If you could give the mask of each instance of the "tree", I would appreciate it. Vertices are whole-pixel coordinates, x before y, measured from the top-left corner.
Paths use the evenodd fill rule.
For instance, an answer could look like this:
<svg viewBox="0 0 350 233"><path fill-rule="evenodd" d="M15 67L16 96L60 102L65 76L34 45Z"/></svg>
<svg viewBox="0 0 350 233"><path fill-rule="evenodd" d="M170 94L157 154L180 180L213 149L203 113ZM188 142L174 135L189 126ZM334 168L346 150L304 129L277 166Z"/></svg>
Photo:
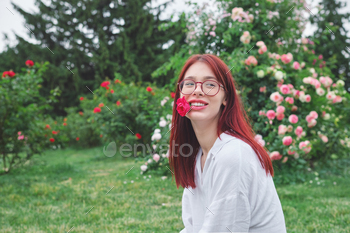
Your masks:
<svg viewBox="0 0 350 233"><path fill-rule="evenodd" d="M350 92L350 45L350 40L348 35L348 31L344 27L343 22L349 22L350 18L350 13L345 13L343 14L339 13L339 10L347 6L346 2L343 2L331 0L323 0L320 4L320 10L318 14L310 14L310 22L318 27L313 36L318 42L318 46L316 46L315 50L316 54L322 54L324 59L327 60L330 58L333 58L337 60L335 66L332 70L332 73L340 77L342 77L345 82L345 89Z"/></svg>
<svg viewBox="0 0 350 233"><path fill-rule="evenodd" d="M17 69L18 64L22 64L25 59L40 61L49 61L51 64L45 76L43 92L57 86L63 91L59 103L55 106L56 114L65 115L64 108L78 105L78 94L90 93L90 89L96 89L101 82L107 79L113 79L116 72L120 73L124 81L152 81L150 73L179 48L185 37L182 32L182 28L176 24L166 30L159 30L158 27L164 23L170 22L171 18L163 20L159 18L162 11L166 8L170 1L155 7L151 6L151 0L134 1L126 0L119 1L113 0L106 0L62 1L52 0L48 6L40 0L36 0L36 4L39 9L39 13L28 13L12 2L13 6L24 18L29 35L39 41L39 45L31 44L16 34L19 43L13 49L8 46L6 51L0 54L0 67ZM163 48L171 39L175 42L168 48Z"/></svg>

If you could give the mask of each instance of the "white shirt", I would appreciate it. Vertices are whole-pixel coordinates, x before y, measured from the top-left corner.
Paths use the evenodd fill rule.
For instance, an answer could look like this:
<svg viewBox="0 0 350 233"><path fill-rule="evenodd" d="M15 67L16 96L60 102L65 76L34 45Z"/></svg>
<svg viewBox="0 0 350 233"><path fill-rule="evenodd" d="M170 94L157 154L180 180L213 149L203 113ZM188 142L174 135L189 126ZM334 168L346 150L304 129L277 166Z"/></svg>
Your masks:
<svg viewBox="0 0 350 233"><path fill-rule="evenodd" d="M201 160L202 150L200 147L196 159L195 178L196 186L195 190L190 187L184 189L182 200L182 219L185 227L179 233L236 232L286 233L286 229L284 216L279 198L276 191L273 180L270 174L267 176L255 152L250 145L243 141L226 133L222 133L210 150L204 165L203 174L201 170Z"/></svg>

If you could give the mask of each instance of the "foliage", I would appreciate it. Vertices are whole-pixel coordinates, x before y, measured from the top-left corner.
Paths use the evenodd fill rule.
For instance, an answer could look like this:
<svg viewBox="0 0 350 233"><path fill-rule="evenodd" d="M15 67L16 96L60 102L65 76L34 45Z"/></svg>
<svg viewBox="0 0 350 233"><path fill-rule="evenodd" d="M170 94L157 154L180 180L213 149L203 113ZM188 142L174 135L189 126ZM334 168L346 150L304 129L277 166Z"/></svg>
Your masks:
<svg viewBox="0 0 350 233"><path fill-rule="evenodd" d="M221 11L217 15L205 12L205 6L196 9L195 13L189 13L189 18L195 18L190 25L187 40L188 44L155 72L154 76L175 69L177 74L187 58L193 53L210 53L218 55L225 61L238 84L238 88L251 119L256 133L261 133L255 138L263 143L267 142L266 148L269 152L277 171L284 171L281 179L277 178L275 182L286 183L305 181L304 173L309 166L313 167L315 161L324 162L330 159L335 159L349 156L349 130L350 123L347 114L350 110L349 94L344 90L344 81L333 75L332 70L336 64L336 60L331 58L327 61L319 54L315 54L315 46L320 42L300 37L307 21L301 17L306 10L305 4L293 1L285 1L281 4L277 4L271 1L260 1L256 3L239 1L230 2L218 1ZM304 132L296 136L295 131L298 126L302 127ZM294 123L289 119L292 114L300 120ZM179 77L174 77L171 81L172 86ZM270 101L277 96L278 100ZM280 128L284 129L282 134Z"/></svg>
<svg viewBox="0 0 350 233"><path fill-rule="evenodd" d="M43 98L39 93L39 89L42 88L41 84L43 80L42 76L48 66L48 63L41 64L37 63L33 66L28 67L28 69L22 68L22 73L16 73L12 72L13 75L7 76L5 71L0 81L0 144L0 154L2 158L0 162L4 173L8 173L13 168L21 165L26 162L35 154L41 154L43 149L48 146L51 142L44 137L44 124L43 126L44 111L51 108L50 104L57 101L56 97L61 93L57 90L50 90L51 96L47 99ZM20 152L25 152L25 155L20 156Z"/></svg>
<svg viewBox="0 0 350 233"><path fill-rule="evenodd" d="M9 47L0 56L0 67L18 69L19 60L24 57L39 61L49 61L50 65L44 77L42 94L45 98L49 93L45 90L57 86L63 91L58 104L53 105L55 111L51 112L52 117L61 116L66 116L65 108L80 105L77 97L81 94L90 94L89 88L96 89L101 82L107 78L113 79L115 72L120 72L127 82L151 81L151 72L180 48L185 36L180 25L184 19L180 18L177 22L172 22L172 18L160 19L160 15L167 7L170 2L154 5L151 0L140 1L120 0L100 1L96 0L90 1L49 1L49 4L36 0L39 11L34 13L24 11L17 4L12 3L13 7L24 17L29 36L36 39L39 44L31 44L16 34L19 43L14 47ZM164 29L159 28L161 23L171 23L171 27ZM165 83L167 79L160 81L156 84L160 86Z"/></svg>

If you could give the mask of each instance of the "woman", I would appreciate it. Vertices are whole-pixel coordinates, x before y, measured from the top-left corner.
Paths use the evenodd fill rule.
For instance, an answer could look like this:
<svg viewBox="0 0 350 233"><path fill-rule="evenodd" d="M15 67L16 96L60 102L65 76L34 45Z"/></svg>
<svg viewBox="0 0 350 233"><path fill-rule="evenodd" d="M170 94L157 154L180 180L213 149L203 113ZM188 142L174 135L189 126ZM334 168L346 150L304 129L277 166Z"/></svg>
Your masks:
<svg viewBox="0 0 350 233"><path fill-rule="evenodd" d="M239 95L237 94L235 82L228 67L217 56L208 54L190 56L185 64L179 76L173 111L172 129L170 139L169 160L170 166L175 176L177 188L181 185L184 189L182 200L182 217L185 228L179 233L230 232L251 232L282 233L286 232L285 222L281 204L272 179L273 173L272 163L267 150L254 140L255 134L250 124ZM189 111L179 115L186 103L190 103Z"/></svg>

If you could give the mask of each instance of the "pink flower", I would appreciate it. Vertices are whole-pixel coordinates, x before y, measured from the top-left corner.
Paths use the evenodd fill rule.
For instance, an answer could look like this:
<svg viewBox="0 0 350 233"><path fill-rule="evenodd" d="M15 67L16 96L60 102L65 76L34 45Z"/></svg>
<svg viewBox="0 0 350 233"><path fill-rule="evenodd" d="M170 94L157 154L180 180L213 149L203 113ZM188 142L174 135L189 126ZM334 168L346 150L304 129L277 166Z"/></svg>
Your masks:
<svg viewBox="0 0 350 233"><path fill-rule="evenodd" d="M288 157L284 157L282 161L282 163L286 163L288 159Z"/></svg>
<svg viewBox="0 0 350 233"><path fill-rule="evenodd" d="M287 153L290 155L292 155L296 153L296 151L293 151L293 152L289 150L288 151Z"/></svg>
<svg viewBox="0 0 350 233"><path fill-rule="evenodd" d="M278 60L280 59L280 55L278 54L276 54L275 59Z"/></svg>
<svg viewBox="0 0 350 233"><path fill-rule="evenodd" d="M285 107L283 106L278 106L276 110L277 113L284 113L285 109Z"/></svg>
<svg viewBox="0 0 350 233"><path fill-rule="evenodd" d="M301 69L300 68L300 66L299 62L295 61L293 64L293 68L297 70Z"/></svg>
<svg viewBox="0 0 350 233"><path fill-rule="evenodd" d="M261 92L265 92L266 90L266 86L262 87L260 87L259 91Z"/></svg>
<svg viewBox="0 0 350 233"><path fill-rule="evenodd" d="M283 94L289 94L290 92L289 86L285 84L283 84L282 86L281 84L280 90L282 93Z"/></svg>
<svg viewBox="0 0 350 233"><path fill-rule="evenodd" d="M342 97L340 96L335 96L335 97L332 102L333 103L342 102Z"/></svg>
<svg viewBox="0 0 350 233"><path fill-rule="evenodd" d="M245 64L248 65L252 65L256 66L258 63L257 59L253 56L249 56L245 61Z"/></svg>
<svg viewBox="0 0 350 233"><path fill-rule="evenodd" d="M273 120L274 119L276 115L274 111L272 110L268 110L266 114L266 116L267 116L269 120Z"/></svg>
<svg viewBox="0 0 350 233"><path fill-rule="evenodd" d="M283 145L288 146L292 143L292 137L290 136L286 136L282 139Z"/></svg>
<svg viewBox="0 0 350 233"><path fill-rule="evenodd" d="M295 134L299 137L300 137L303 131L303 128L300 126L298 126L295 130Z"/></svg>
<svg viewBox="0 0 350 233"><path fill-rule="evenodd" d="M19 137L18 135L18 140L23 140L24 139L24 135L20 135Z"/></svg>
<svg viewBox="0 0 350 233"><path fill-rule="evenodd" d="M259 117L261 115L265 116L266 115L264 111L260 110L262 111L259 111Z"/></svg>
<svg viewBox="0 0 350 233"><path fill-rule="evenodd" d="M287 64L292 61L293 57L294 56L290 53L286 53L288 54L283 54L281 57L281 61L286 64Z"/></svg>
<svg viewBox="0 0 350 233"><path fill-rule="evenodd" d="M305 100L306 102L310 102L311 101L311 97L308 93L306 96L305 94Z"/></svg>
<svg viewBox="0 0 350 233"><path fill-rule="evenodd" d="M21 135L21 131L20 132L19 130L18 135Z"/></svg>
<svg viewBox="0 0 350 233"><path fill-rule="evenodd" d="M315 119L319 118L318 117L318 115L316 111L311 111L309 115L313 117Z"/></svg>
<svg viewBox="0 0 350 233"><path fill-rule="evenodd" d="M278 151L274 151L270 153L270 156L271 160L279 160L283 157L282 156Z"/></svg>
<svg viewBox="0 0 350 233"><path fill-rule="evenodd" d="M285 115L282 113L278 113L276 118L278 119L276 120L282 121L280 120L284 119Z"/></svg>
<svg viewBox="0 0 350 233"><path fill-rule="evenodd" d="M290 115L288 119L290 123L293 123L294 124L298 122L298 118L295 114L291 114L293 115Z"/></svg>
<svg viewBox="0 0 350 233"><path fill-rule="evenodd" d="M308 126L309 128L314 127L317 123L318 122L314 119L312 119L308 124Z"/></svg>
<svg viewBox="0 0 350 233"><path fill-rule="evenodd" d="M283 96L280 95L279 92L275 92L270 95L270 99L274 102L281 102L281 98L283 102Z"/></svg>
<svg viewBox="0 0 350 233"><path fill-rule="evenodd" d="M279 135L284 134L287 132L287 127L284 125L279 125L278 129L278 133Z"/></svg>
<svg viewBox="0 0 350 233"><path fill-rule="evenodd" d="M265 45L261 47L260 47L258 51L259 54L263 54L264 53L267 51L267 47Z"/></svg>
<svg viewBox="0 0 350 233"><path fill-rule="evenodd" d="M159 161L160 157L158 154L155 154L154 153L153 158L157 163Z"/></svg>
<svg viewBox="0 0 350 233"><path fill-rule="evenodd" d="M307 115L306 118L306 120L309 124L313 118L314 119L311 115Z"/></svg>
<svg viewBox="0 0 350 233"><path fill-rule="evenodd" d="M265 146L265 142L260 134L257 134L255 137L255 139L260 145L264 147Z"/></svg>
<svg viewBox="0 0 350 233"><path fill-rule="evenodd" d="M294 107L293 105L291 111L294 112L298 110L298 107L294 105Z"/></svg>
<svg viewBox="0 0 350 233"><path fill-rule="evenodd" d="M286 97L285 101L289 103L289 104L293 104L294 102L294 101L293 97Z"/></svg>
<svg viewBox="0 0 350 233"><path fill-rule="evenodd" d="M216 36L216 33L214 31L210 31L209 34L210 35L214 37Z"/></svg>
<svg viewBox="0 0 350 233"><path fill-rule="evenodd" d="M176 109L181 116L185 116L190 109L190 106L188 102L186 100L184 95L183 97L178 99L176 103L177 105L177 109Z"/></svg>
<svg viewBox="0 0 350 233"><path fill-rule="evenodd" d="M321 60L323 59L323 55L319 55L318 59Z"/></svg>
<svg viewBox="0 0 350 233"><path fill-rule="evenodd" d="M311 145L309 141L302 141L304 142L300 142L299 145L299 149L302 149L305 153L309 153L311 150Z"/></svg>

